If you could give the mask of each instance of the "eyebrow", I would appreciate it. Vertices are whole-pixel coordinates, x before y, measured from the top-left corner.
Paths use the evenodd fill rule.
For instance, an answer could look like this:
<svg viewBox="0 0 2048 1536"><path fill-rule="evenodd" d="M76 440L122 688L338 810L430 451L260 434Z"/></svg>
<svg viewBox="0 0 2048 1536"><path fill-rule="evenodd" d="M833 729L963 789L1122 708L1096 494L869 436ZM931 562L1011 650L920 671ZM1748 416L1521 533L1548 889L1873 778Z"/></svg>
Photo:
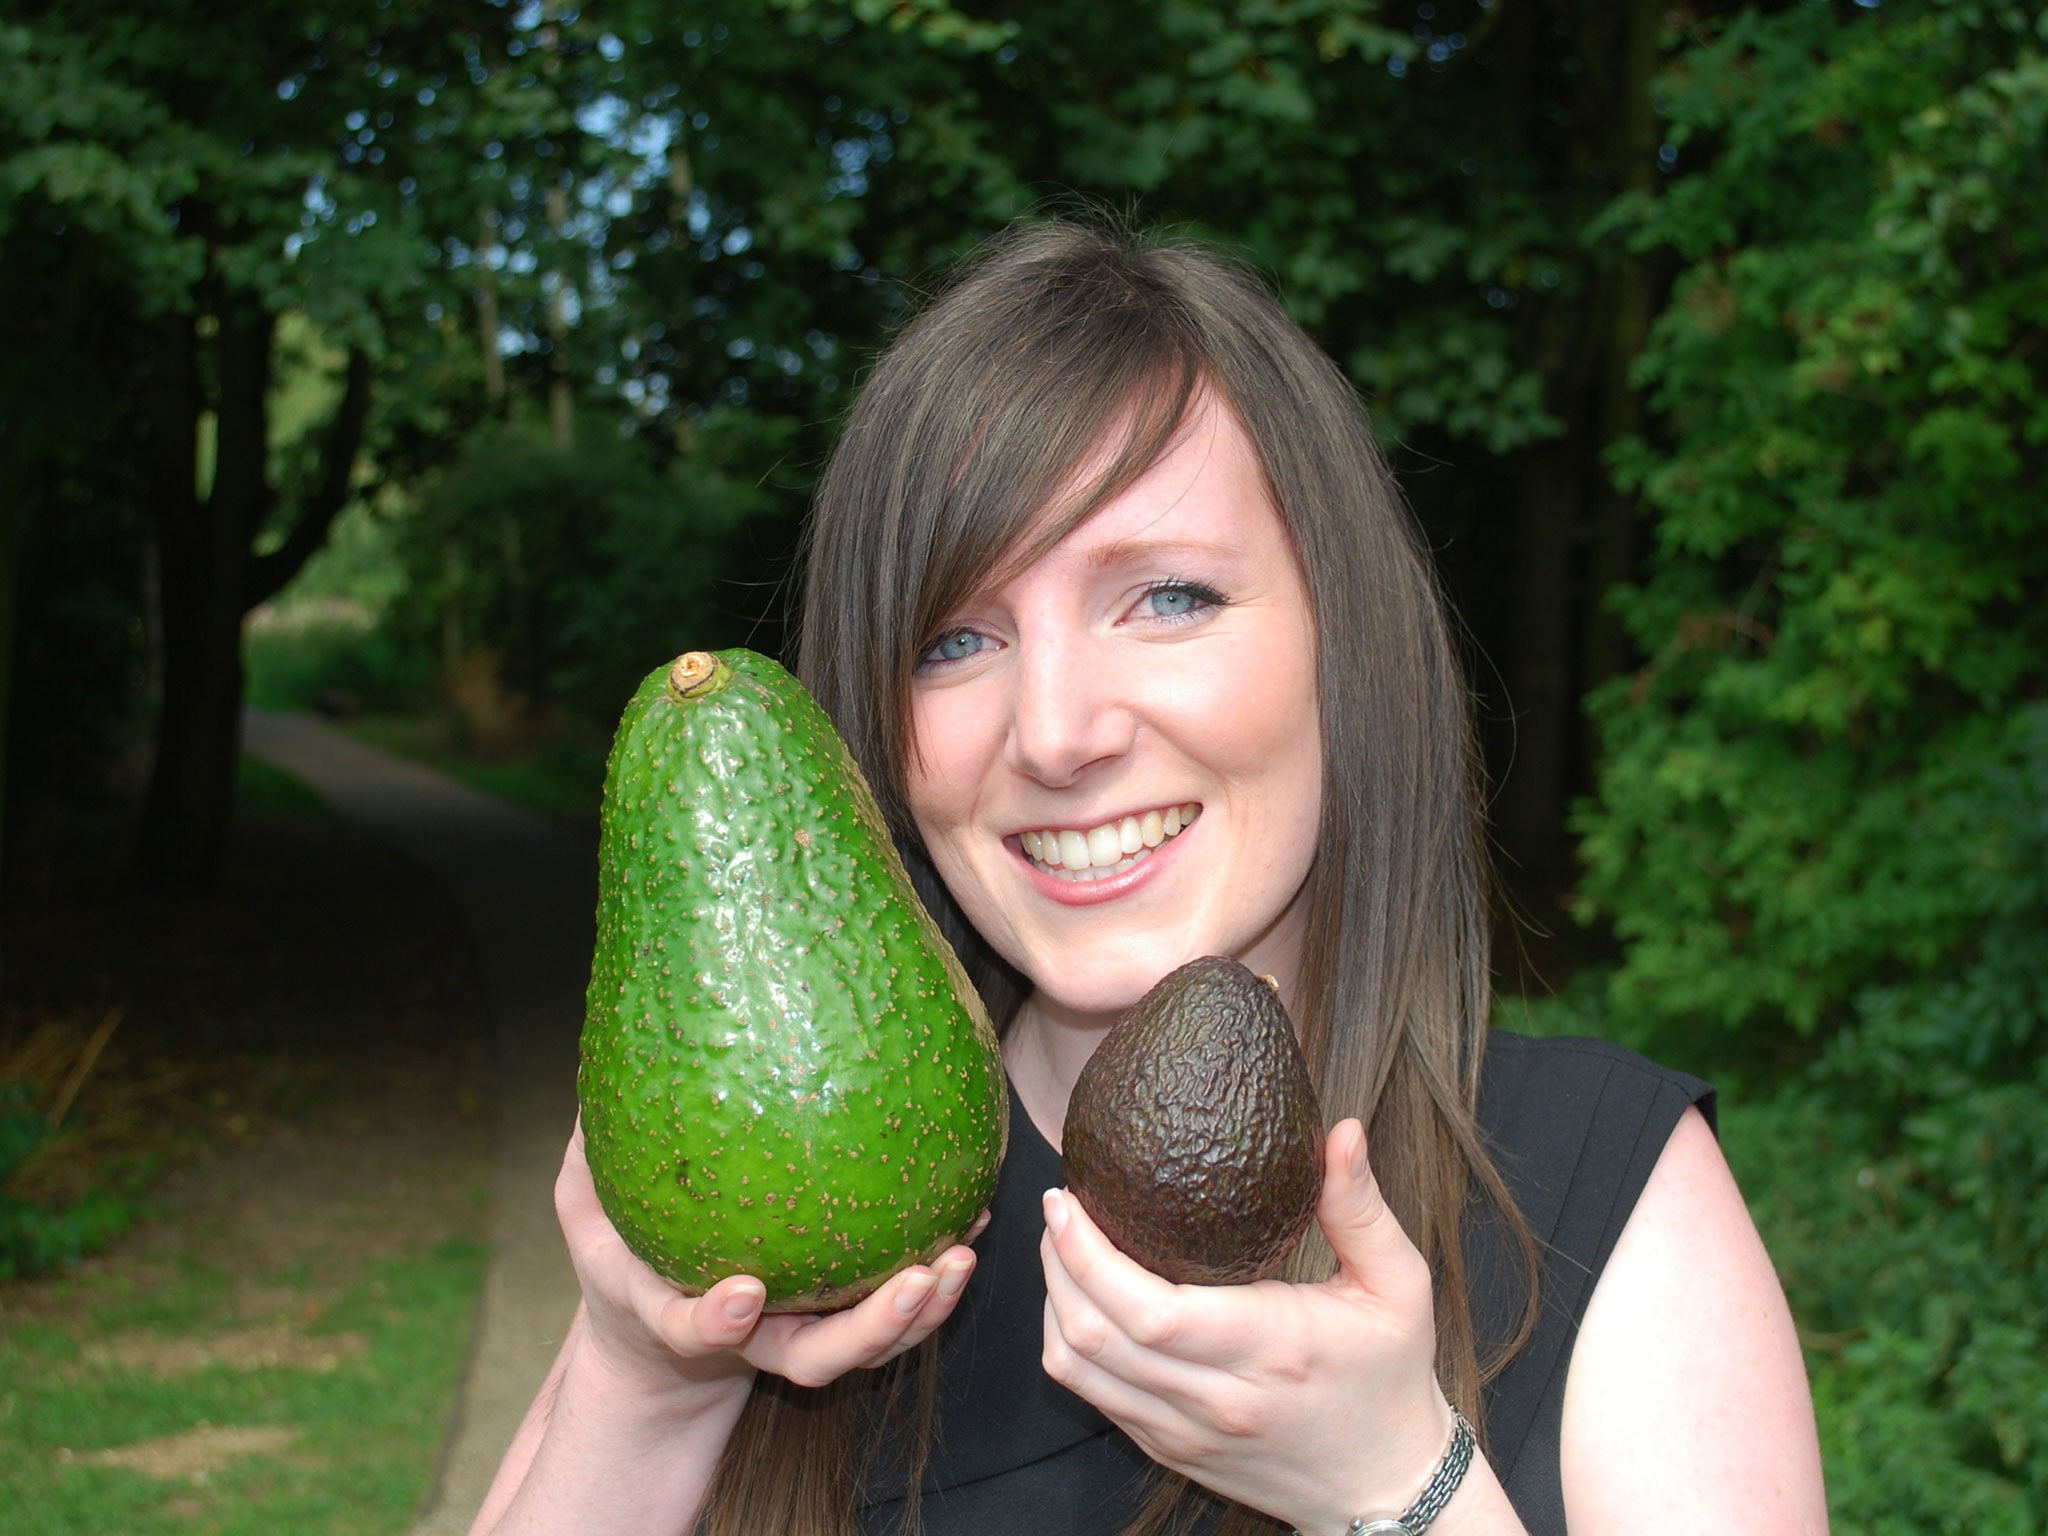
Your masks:
<svg viewBox="0 0 2048 1536"><path fill-rule="evenodd" d="M1222 541L1156 539L1132 539L1117 541L1103 546L1089 555L1088 564L1095 569L1106 569L1128 564L1145 564L1177 557L1243 556L1243 547L1234 542Z"/></svg>

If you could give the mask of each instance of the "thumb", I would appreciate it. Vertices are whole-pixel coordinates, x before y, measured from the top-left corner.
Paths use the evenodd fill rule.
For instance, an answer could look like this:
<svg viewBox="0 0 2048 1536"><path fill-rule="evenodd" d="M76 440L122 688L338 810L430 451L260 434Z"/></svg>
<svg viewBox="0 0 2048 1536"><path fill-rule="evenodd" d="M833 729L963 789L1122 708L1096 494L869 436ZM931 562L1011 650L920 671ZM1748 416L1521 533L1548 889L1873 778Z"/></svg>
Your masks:
<svg viewBox="0 0 2048 1536"><path fill-rule="evenodd" d="M1325 1150L1325 1173L1316 1217L1341 1266L1339 1278L1404 1308L1418 1301L1425 1308L1429 1306L1431 1283L1428 1267L1389 1206L1371 1167L1364 1128L1357 1118L1347 1118L1330 1131Z"/></svg>

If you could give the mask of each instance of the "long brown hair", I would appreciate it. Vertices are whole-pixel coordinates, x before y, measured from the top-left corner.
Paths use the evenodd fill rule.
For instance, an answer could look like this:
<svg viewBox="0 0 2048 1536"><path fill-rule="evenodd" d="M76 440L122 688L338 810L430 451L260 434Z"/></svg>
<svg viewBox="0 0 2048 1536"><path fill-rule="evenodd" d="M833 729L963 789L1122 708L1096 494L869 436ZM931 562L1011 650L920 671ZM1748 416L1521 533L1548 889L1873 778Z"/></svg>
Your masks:
<svg viewBox="0 0 2048 1536"><path fill-rule="evenodd" d="M1329 1119L1362 1118L1386 1199L1436 1274L1437 1367L1447 1396L1480 1423L1480 1387L1502 1360L1479 1359L1459 1232L1474 1184L1504 1218L1533 1281L1534 1245L1482 1143L1475 1112L1490 998L1486 879L1470 701L1430 562L1348 383L1252 273L1210 250L1063 221L1022 226L986 246L884 354L859 396L822 483L810 531L798 671L838 724L872 784L922 892L1002 1026L1014 1015L1027 985L968 925L925 857L905 802L913 664L958 604L1025 566L1143 473L1165 451L1198 389L1210 391L1235 414L1257 451L1313 603L1323 744L1323 801L1296 1015ZM784 1438L802 1390L775 1383L742 1418L714 1492L712 1530L851 1530L858 1468L843 1474L840 1503L739 1508L739 1484L769 1492L776 1478L740 1474L800 1455ZM1138 1531L1154 1531L1207 1495L1179 1477L1163 1477ZM839 1387L833 1412L805 1416L850 1455L863 1387ZM1314 1228L1284 1276L1314 1282L1334 1272L1334 1255ZM1114 451L1090 485L1054 500L1112 430ZM1232 1507L1224 1531L1271 1531L1267 1517ZM929 1444L928 1422L907 1435L915 1453ZM932 1351L917 1366L928 1402Z"/></svg>

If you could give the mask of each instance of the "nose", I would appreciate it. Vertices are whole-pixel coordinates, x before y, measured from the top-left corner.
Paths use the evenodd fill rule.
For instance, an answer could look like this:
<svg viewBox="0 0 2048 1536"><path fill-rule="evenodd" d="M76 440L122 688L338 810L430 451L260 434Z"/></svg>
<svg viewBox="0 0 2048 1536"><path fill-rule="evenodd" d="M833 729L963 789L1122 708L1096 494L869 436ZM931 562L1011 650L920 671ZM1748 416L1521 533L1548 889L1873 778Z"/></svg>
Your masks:
<svg viewBox="0 0 2048 1536"><path fill-rule="evenodd" d="M1082 643L1049 642L1026 646L1016 674L1016 694L1008 748L1011 767L1051 788L1065 788L1079 781L1092 766L1119 758L1130 750L1137 727L1136 716L1108 658L1097 649Z"/></svg>

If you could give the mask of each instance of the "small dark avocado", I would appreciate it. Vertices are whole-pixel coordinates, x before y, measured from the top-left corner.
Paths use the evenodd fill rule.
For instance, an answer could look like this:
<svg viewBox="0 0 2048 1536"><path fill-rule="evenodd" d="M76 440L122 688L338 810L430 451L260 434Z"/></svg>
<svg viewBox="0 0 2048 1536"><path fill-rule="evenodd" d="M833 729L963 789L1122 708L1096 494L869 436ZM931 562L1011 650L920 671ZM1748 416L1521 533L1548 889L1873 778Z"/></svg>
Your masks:
<svg viewBox="0 0 2048 1536"><path fill-rule="evenodd" d="M1173 1282L1212 1285L1247 1283L1270 1275L1286 1259L1312 1220L1320 1191L1323 1138L1322 1112L1293 1025L1272 984L1229 957L1205 957L1167 974L1107 1035L1079 1074L1065 1116L1062 1153L1069 1189L1113 1243L1142 1266Z"/></svg>

